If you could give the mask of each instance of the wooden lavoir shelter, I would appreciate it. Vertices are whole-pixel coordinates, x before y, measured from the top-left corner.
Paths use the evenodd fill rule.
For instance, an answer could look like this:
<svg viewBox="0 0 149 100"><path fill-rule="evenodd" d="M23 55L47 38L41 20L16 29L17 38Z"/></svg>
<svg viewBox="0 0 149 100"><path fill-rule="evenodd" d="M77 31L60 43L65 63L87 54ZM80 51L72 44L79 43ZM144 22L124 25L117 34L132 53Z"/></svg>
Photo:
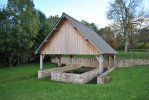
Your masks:
<svg viewBox="0 0 149 100"><path fill-rule="evenodd" d="M99 63L100 72L102 73L103 71L103 65L104 55L108 55L109 57L109 59L115 55L116 53L116 51L107 44L97 33L88 27L81 23L75 19L64 13L63 13L61 17L55 25L51 32L48 35L44 40L37 50L34 52L37 53L35 54L40 53L40 69L43 69L43 60L45 55L56 55L58 59L58 66L62 65L61 64L61 57L64 55L70 55L70 57L73 57L73 55L95 55Z"/></svg>

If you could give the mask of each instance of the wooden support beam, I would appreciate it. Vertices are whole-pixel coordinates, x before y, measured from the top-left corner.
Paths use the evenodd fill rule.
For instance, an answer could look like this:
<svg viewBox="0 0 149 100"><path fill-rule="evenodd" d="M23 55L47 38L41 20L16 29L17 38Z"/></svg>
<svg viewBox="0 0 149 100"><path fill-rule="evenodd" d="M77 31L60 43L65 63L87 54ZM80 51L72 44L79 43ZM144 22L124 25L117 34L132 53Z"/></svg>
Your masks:
<svg viewBox="0 0 149 100"><path fill-rule="evenodd" d="M44 69L43 68L43 60L45 55L41 54L40 55L40 70Z"/></svg>
<svg viewBox="0 0 149 100"><path fill-rule="evenodd" d="M62 66L61 65L61 57L63 56L59 55L57 56L58 62L58 67Z"/></svg>
<svg viewBox="0 0 149 100"><path fill-rule="evenodd" d="M113 61L113 66L116 66L116 55L112 55L114 56Z"/></svg>
<svg viewBox="0 0 149 100"><path fill-rule="evenodd" d="M108 69L112 68L111 67L111 55L108 55Z"/></svg>
<svg viewBox="0 0 149 100"><path fill-rule="evenodd" d="M74 55L70 55L72 65L74 61L74 60L73 56L74 58Z"/></svg>
<svg viewBox="0 0 149 100"><path fill-rule="evenodd" d="M96 56L97 61L98 59L99 65L100 73L103 73L103 66L104 56L102 55L98 55L100 56Z"/></svg>

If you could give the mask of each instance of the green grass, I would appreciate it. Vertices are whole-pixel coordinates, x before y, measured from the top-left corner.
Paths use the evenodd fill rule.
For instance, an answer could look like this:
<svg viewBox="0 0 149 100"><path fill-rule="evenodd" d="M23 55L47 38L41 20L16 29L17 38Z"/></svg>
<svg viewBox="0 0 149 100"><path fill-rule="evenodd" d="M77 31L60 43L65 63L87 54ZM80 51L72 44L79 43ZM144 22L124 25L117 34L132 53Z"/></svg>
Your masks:
<svg viewBox="0 0 149 100"><path fill-rule="evenodd" d="M116 55L118 58L122 58L133 59L149 59L149 52L137 51L131 51L133 52L130 51L126 52L122 51L118 51L118 54Z"/></svg>
<svg viewBox="0 0 149 100"><path fill-rule="evenodd" d="M0 69L0 100L149 100L149 65L144 66L140 66L128 68L118 68L116 69L111 73L109 75L112 79L110 83L104 85L94 84L83 84L85 85L77 84L71 84L52 81L48 78L42 79L37 79L36 75L37 75L38 66L40 66L37 64L31 64L27 65L24 65L13 68L4 68ZM50 64L45 65L48 67L53 67L56 65Z"/></svg>
<svg viewBox="0 0 149 100"><path fill-rule="evenodd" d="M37 76L37 72L39 69L39 64L25 64L27 65L22 65L15 67L0 68L0 82L4 82L17 80L22 79L26 79L30 78L35 77ZM56 66L56 64L44 64L44 69L51 68L52 68Z"/></svg>

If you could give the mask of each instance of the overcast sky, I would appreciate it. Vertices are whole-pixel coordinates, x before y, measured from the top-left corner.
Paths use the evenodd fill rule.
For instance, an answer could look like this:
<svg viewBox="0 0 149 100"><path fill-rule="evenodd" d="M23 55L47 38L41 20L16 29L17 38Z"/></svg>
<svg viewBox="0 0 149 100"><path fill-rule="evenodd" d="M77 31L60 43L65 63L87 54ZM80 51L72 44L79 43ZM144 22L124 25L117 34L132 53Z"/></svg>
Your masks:
<svg viewBox="0 0 149 100"><path fill-rule="evenodd" d="M33 0L35 5L35 8L41 10L48 18L51 15L57 15L61 16L61 15L64 11L67 14L80 21L81 20L85 20L91 23L92 22L96 24L99 28L107 26L110 22L107 18L106 15L107 10L109 1L115 1L113 0ZM149 0L145 0L143 1L145 10L148 10L149 12ZM0 5L3 5L7 3L7 0L0 0Z"/></svg>

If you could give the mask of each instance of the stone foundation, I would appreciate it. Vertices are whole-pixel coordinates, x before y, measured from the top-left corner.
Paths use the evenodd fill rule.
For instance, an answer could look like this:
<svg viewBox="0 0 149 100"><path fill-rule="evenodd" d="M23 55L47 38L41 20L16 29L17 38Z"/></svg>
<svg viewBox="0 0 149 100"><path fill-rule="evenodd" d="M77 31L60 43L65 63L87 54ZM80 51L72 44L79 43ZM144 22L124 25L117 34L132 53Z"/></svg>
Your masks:
<svg viewBox="0 0 149 100"><path fill-rule="evenodd" d="M61 62L64 64L72 64L72 63L76 65L87 66L92 66L96 67L98 66L98 62L96 58L75 58L74 56L73 61L73 63L70 57L62 57ZM149 59L115 59L115 62L112 62L111 60L111 67L126 67L138 65L145 65L149 64ZM104 59L103 66L106 67L108 66L108 62L106 58L106 56ZM54 63L57 63L57 59L53 58L52 59L51 61Z"/></svg>
<svg viewBox="0 0 149 100"><path fill-rule="evenodd" d="M97 77L97 83L99 84L103 84L110 81L110 77L107 76L107 74L111 72L114 68L109 69L109 70L105 72L100 75L100 71L98 67L98 62L96 58L73 58L73 60L67 57L62 57L62 63L67 65L65 67L51 68L53 69L39 70L38 73L38 78L50 77L51 75L51 80L60 81L62 82L75 83L83 84L88 82L94 78ZM111 66L112 67L126 67L138 65L144 65L149 64L149 60L147 59L115 59L115 62L110 62L114 64L110 64ZM67 73L66 71L77 68L81 67L82 66L94 67L96 68L89 71L85 72L81 74ZM56 59L52 59L52 62L57 63L57 61ZM104 63L108 63L105 59Z"/></svg>
<svg viewBox="0 0 149 100"><path fill-rule="evenodd" d="M112 68L107 71L98 76L97 77L97 84L104 84L110 81L110 78L111 77L107 76L110 72L114 70L116 68Z"/></svg>
<svg viewBox="0 0 149 100"><path fill-rule="evenodd" d="M38 78L42 78L49 77L51 76L51 72L56 71L60 71L60 72L73 68L77 66L71 65L67 65L69 66L61 67L53 68L49 69L41 70L38 71Z"/></svg>
<svg viewBox="0 0 149 100"><path fill-rule="evenodd" d="M69 73L56 71L55 72L51 72L51 80L60 81L62 82L75 83L83 84L88 82L94 78L98 76L97 75L101 74L99 72L99 68L94 68L96 69L93 69L84 73L80 74Z"/></svg>

